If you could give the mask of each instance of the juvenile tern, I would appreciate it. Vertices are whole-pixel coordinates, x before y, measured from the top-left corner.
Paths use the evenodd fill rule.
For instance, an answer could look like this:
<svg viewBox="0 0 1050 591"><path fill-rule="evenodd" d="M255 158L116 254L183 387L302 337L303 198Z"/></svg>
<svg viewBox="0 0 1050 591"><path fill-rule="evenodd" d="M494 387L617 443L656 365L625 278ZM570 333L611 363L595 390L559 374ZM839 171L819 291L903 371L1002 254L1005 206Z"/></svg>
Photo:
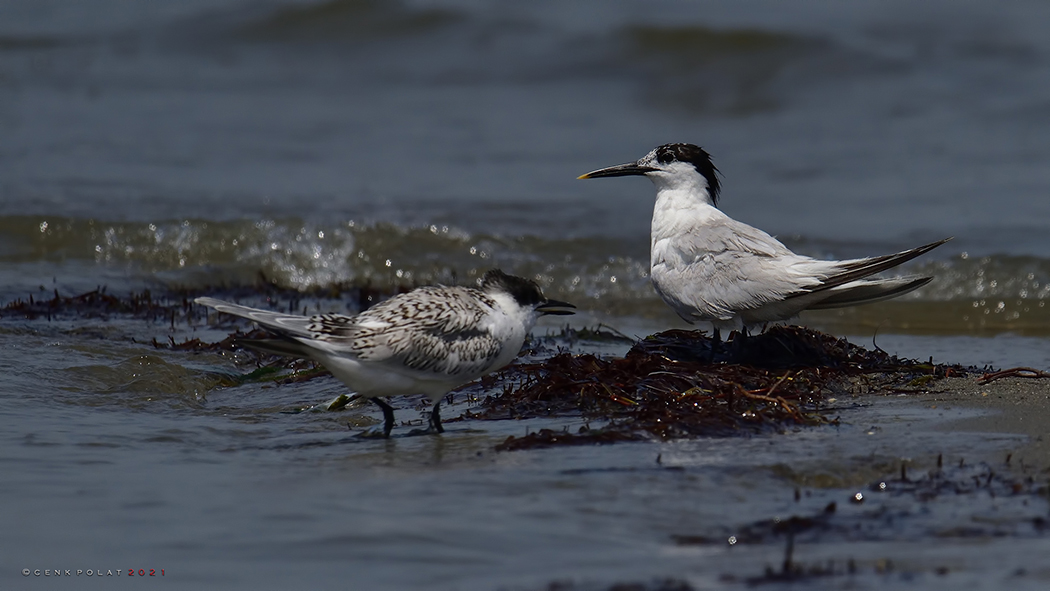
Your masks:
<svg viewBox="0 0 1050 591"><path fill-rule="evenodd" d="M868 277L913 259L950 240L946 239L894 254L850 260L821 260L796 254L766 232L730 218L716 207L721 186L709 154L697 145L680 143L661 145L637 161L584 173L578 179L638 175L649 177L657 191L651 229L651 281L662 299L689 323L704 321L712 323L716 342L720 341L720 330L745 330L755 325L788 319L805 310L836 308L886 300L909 292L931 281L932 277L915 275L886 278Z"/></svg>
<svg viewBox="0 0 1050 591"><path fill-rule="evenodd" d="M322 314L309 317L257 309L206 297L197 298L195 302L221 312L250 319L277 335L277 339L240 340L241 344L259 351L314 360L329 369L333 375L361 396L372 400L384 413L384 436L389 437L394 424L393 409L380 396L424 394L434 403L427 431L443 432L439 411L440 400L451 390L504 366L515 358L539 316L573 314L571 304L545 298L536 282L492 269L483 276L479 288L435 286L421 287L385 301L356 315Z"/></svg>

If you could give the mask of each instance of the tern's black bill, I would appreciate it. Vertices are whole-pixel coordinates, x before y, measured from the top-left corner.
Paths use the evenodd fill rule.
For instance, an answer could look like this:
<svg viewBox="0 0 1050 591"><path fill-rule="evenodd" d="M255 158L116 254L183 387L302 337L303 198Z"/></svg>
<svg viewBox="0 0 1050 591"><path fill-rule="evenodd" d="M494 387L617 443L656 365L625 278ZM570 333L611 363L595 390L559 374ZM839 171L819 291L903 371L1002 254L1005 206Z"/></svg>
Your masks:
<svg viewBox="0 0 1050 591"><path fill-rule="evenodd" d="M569 303L555 300L548 300L537 306L535 309L545 315L570 315L575 313L575 306Z"/></svg>
<svg viewBox="0 0 1050 591"><path fill-rule="evenodd" d="M642 175L657 170L651 167L641 166L636 163L628 163L620 165L604 168L587 173L578 177L578 179L590 179L594 178L623 176Z"/></svg>

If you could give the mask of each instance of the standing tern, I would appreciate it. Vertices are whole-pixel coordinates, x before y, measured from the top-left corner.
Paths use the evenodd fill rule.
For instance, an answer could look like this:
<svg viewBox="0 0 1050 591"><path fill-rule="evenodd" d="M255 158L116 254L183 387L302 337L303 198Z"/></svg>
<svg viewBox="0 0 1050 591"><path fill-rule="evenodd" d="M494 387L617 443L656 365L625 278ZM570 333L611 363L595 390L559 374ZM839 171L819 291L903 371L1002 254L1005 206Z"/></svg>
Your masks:
<svg viewBox="0 0 1050 591"><path fill-rule="evenodd" d="M637 161L584 173L578 179L638 175L648 176L658 191L651 226L651 280L660 297L687 322L705 321L713 324L716 344L720 339L720 330L743 331L755 325L792 318L804 310L837 308L885 300L910 292L931 281L933 277L913 275L888 278L868 278L915 258L950 240L950 238L894 254L850 260L821 260L796 254L766 232L732 219L716 208L721 186L709 154L697 145L678 143L659 146Z"/></svg>
<svg viewBox="0 0 1050 591"><path fill-rule="evenodd" d="M393 408L381 396L424 394L434 403L427 432L443 432L439 411L440 401L449 391L505 366L515 358L539 316L573 314L571 304L545 298L536 282L491 269L483 277L478 288L434 286L417 288L376 305L355 316L324 314L309 317L251 308L207 297L197 298L195 302L221 312L251 319L280 338L239 340L240 344L265 353L311 359L328 368L332 374L362 397L370 398L384 413L384 436L389 437L394 424Z"/></svg>

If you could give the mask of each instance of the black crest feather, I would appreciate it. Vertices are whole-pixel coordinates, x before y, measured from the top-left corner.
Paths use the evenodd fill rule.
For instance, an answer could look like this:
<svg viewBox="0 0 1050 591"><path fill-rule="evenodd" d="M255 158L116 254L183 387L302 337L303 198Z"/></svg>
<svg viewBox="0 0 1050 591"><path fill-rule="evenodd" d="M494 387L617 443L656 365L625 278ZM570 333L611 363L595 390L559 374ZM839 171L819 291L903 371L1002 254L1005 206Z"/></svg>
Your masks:
<svg viewBox="0 0 1050 591"><path fill-rule="evenodd" d="M483 291L497 290L509 293L521 306L536 306L545 301L540 288L534 281L505 273L498 269L492 269L485 273L481 281L481 287Z"/></svg>
<svg viewBox="0 0 1050 591"><path fill-rule="evenodd" d="M656 150L656 160L662 164L668 164L675 161L688 163L692 164L708 183L708 190L713 203L717 204L720 192L720 183L717 177L719 171L713 164L709 153L698 146L686 143L675 143L659 146Z"/></svg>

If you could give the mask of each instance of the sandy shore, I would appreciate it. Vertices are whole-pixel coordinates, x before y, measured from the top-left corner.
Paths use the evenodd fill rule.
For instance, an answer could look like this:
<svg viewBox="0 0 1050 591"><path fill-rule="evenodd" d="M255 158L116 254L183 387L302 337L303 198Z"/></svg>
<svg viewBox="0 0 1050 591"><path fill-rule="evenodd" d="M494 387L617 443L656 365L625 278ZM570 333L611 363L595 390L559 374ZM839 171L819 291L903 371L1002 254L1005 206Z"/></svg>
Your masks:
<svg viewBox="0 0 1050 591"><path fill-rule="evenodd" d="M954 405L986 411L981 416L962 419L938 426L937 430L1023 434L1029 436L1029 441L1012 452L1012 461L1036 467L1041 471L1050 469L1050 379L1005 378L986 384L979 384L975 378L948 378L935 383L929 393L920 395L921 403L930 407L937 406L948 408Z"/></svg>

